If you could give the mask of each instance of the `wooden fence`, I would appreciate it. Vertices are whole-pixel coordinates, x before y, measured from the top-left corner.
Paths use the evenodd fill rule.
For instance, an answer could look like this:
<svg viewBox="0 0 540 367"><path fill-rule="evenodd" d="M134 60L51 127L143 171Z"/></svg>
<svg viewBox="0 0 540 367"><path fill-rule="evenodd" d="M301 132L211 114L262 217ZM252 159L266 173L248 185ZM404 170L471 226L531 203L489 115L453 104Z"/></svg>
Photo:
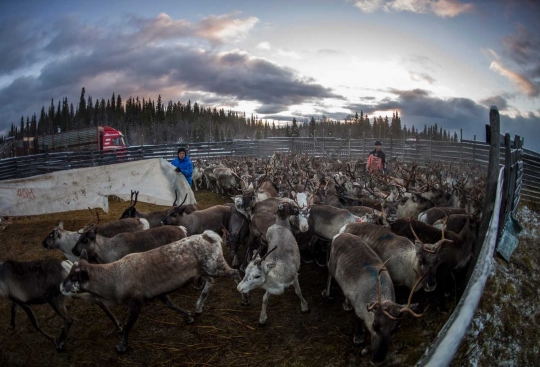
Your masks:
<svg viewBox="0 0 540 367"><path fill-rule="evenodd" d="M506 134L504 140L505 164L501 167L500 162L501 158L500 139L491 141L489 155L487 174L487 184L481 223L479 229L478 237L467 275L467 285L465 290L452 314L440 331L436 339L430 346L422 358L418 361L417 366L446 366L450 364L471 322L480 300L486 282L491 270L495 249L504 232L506 223L512 215L519 201L524 169L522 141L518 135L511 145L510 135ZM498 110L493 106L490 111L490 132L492 137L499 137L500 121Z"/></svg>
<svg viewBox="0 0 540 367"><path fill-rule="evenodd" d="M320 157L324 156L339 159L365 159L374 147L375 138L347 139L313 137L311 138L269 138L262 140L238 140L221 142L190 143L185 145L192 159L209 159L227 156L254 156L262 158L270 157L274 152L291 153L302 153ZM137 146L121 149L115 152L88 151L40 154L0 160L0 180L27 177L59 170L70 169L161 157L172 161L180 144L169 145ZM398 159L405 162L413 162L425 164L431 161L441 161L460 166L474 164L488 169L490 144L474 140L464 140L460 142L453 142L426 140L413 140L395 139L391 138L381 139L383 150L389 159ZM523 173L521 197L525 200L540 201L540 154L523 148ZM506 157L506 146L501 146L500 151L500 164L504 165Z"/></svg>

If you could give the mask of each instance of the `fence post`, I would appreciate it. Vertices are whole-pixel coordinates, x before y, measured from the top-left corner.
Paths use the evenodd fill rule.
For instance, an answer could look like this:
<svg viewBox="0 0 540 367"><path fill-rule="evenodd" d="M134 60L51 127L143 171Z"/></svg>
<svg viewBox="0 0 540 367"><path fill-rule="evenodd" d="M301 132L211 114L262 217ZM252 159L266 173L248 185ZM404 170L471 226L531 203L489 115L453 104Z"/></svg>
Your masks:
<svg viewBox="0 0 540 367"><path fill-rule="evenodd" d="M432 159L432 139L433 139L431 135L430 137L430 141L429 139L430 143L430 162Z"/></svg>
<svg viewBox="0 0 540 367"><path fill-rule="evenodd" d="M511 155L511 141L510 134L506 132L504 139L505 164L504 165L505 168L503 186L503 198L501 204L499 219L499 226L498 235L501 235L505 225L507 216L506 215L509 210L509 200L511 196L511 191L512 165L513 163Z"/></svg>
<svg viewBox="0 0 540 367"><path fill-rule="evenodd" d="M351 158L351 129L349 129L349 135L348 152L348 157L350 161Z"/></svg>
<svg viewBox="0 0 540 367"><path fill-rule="evenodd" d="M498 181L500 160L500 119L499 112L496 106L492 106L489 113L490 121L490 130L491 140L486 189L484 197L482 217L476 243L473 250L473 254L470 263L466 279L466 283L468 283L473 271L488 230L495 205L497 185Z"/></svg>
<svg viewBox="0 0 540 367"><path fill-rule="evenodd" d="M393 146L393 135L391 132L390 137L390 159L392 158Z"/></svg>
<svg viewBox="0 0 540 367"><path fill-rule="evenodd" d="M462 158L463 144L462 133L462 129L460 129L460 168L461 170L462 162Z"/></svg>
<svg viewBox="0 0 540 367"><path fill-rule="evenodd" d="M404 133L403 140L403 153L402 158L404 164L405 162L405 150L406 140L407 142L406 137Z"/></svg>
<svg viewBox="0 0 540 367"><path fill-rule="evenodd" d="M473 164L475 164L476 147L476 135L474 135L473 148Z"/></svg>
<svg viewBox="0 0 540 367"><path fill-rule="evenodd" d="M363 138L362 136L363 141L362 156L362 158L365 157L365 132L363 132Z"/></svg>
<svg viewBox="0 0 540 367"><path fill-rule="evenodd" d="M322 137L323 151L323 155L326 159L326 155L325 151L326 153L325 144L325 130L323 127L322 132Z"/></svg>

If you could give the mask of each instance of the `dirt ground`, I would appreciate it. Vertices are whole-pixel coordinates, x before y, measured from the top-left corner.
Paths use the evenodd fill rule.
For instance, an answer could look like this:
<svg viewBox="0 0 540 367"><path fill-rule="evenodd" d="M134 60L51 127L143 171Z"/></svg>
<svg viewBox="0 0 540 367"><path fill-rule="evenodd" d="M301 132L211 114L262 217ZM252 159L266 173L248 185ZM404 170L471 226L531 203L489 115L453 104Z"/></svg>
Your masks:
<svg viewBox="0 0 540 367"><path fill-rule="evenodd" d="M351 343L356 323L355 313L346 313L342 308L343 295L337 290L333 303L326 300L320 295L325 286L327 271L314 263L302 264L299 277L303 294L312 309L309 315L301 315L300 302L291 286L282 296L271 296L268 307L268 324L264 327L257 326L263 291L257 290L251 293L251 305L246 307L240 305L241 298L233 281L228 279L218 279L207 300L203 314L191 325L185 325L181 316L155 301L144 308L131 334L129 351L123 355L116 354L115 347L119 339L110 322L98 307L80 300L68 300L71 307L69 311L74 321L67 340L65 353L57 353L48 341L32 327L26 315L21 310L17 315L17 329L8 331L10 303L4 299L0 300L0 351L0 366L83 366L87 365L186 366L345 366L370 365L368 358L361 355L362 348ZM0 224L0 260L9 259L21 261L48 258L63 258L60 252L45 250L40 244L60 220L64 221L66 229L80 228L93 219L87 210L29 217L3 218ZM416 362L444 324L450 313L440 313L436 307L429 307L422 319L406 318L395 337L385 366L409 366ZM58 336L62 321L48 305L32 306L37 318L44 330ZM191 284L170 296L181 307L193 311L199 294ZM199 210L229 201L207 191L200 191L196 194ZM129 203L109 199L109 213L99 212L103 222L117 219ZM433 301L420 291L413 299L420 303L420 311ZM165 208L140 202L136 207L142 211L151 211ZM123 321L127 312L122 306L111 309ZM446 299L446 305L450 310L457 301L452 296ZM398 302L406 303L407 293L398 292ZM228 248L224 248L226 259L232 261Z"/></svg>

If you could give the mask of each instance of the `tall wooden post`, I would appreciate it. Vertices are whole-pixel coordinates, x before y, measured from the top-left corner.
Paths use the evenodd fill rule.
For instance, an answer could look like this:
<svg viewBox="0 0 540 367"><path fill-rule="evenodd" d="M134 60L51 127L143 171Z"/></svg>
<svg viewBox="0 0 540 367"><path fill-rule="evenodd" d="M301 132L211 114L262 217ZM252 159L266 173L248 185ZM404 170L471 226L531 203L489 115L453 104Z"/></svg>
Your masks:
<svg viewBox="0 0 540 367"><path fill-rule="evenodd" d="M484 197L482 220L480 226L476 243L473 250L473 254L469 266L466 283L467 281L467 284L471 276L487 233L492 215L494 210L498 179L500 168L500 118L498 108L495 106L491 106L489 115L490 121L490 132L491 136L490 155L488 169L486 189Z"/></svg>

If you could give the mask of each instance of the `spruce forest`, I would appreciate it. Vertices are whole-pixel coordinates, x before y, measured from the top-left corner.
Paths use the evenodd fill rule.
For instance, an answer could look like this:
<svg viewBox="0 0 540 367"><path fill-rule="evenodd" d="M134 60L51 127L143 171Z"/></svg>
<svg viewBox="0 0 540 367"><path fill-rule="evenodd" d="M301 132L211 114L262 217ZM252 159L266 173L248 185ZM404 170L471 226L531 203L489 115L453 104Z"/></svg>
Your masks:
<svg viewBox="0 0 540 367"><path fill-rule="evenodd" d="M328 118L323 115L317 118L294 118L290 122L259 119L256 115L247 116L244 112L205 107L190 101L183 103L169 101L166 106L159 95L157 101L130 97L124 102L119 94L108 99L95 99L85 96L86 90L82 88L79 102L75 105L69 102L66 97L56 102L52 98L49 107L42 106L39 115L22 116L19 124L12 123L6 136L0 136L0 143L4 143L7 138L21 139L25 137L41 136L58 132L96 126L109 126L122 131L130 145L153 144L164 144L184 142L221 141L235 139L261 139L269 137L328 137L345 138L361 139L362 137L387 138L391 136L396 139L413 138L453 141L459 141L456 131L452 134L436 124L429 126L424 125L423 130L402 124L398 111L393 113L391 119L387 116L370 117L362 112L349 115L341 121Z"/></svg>

